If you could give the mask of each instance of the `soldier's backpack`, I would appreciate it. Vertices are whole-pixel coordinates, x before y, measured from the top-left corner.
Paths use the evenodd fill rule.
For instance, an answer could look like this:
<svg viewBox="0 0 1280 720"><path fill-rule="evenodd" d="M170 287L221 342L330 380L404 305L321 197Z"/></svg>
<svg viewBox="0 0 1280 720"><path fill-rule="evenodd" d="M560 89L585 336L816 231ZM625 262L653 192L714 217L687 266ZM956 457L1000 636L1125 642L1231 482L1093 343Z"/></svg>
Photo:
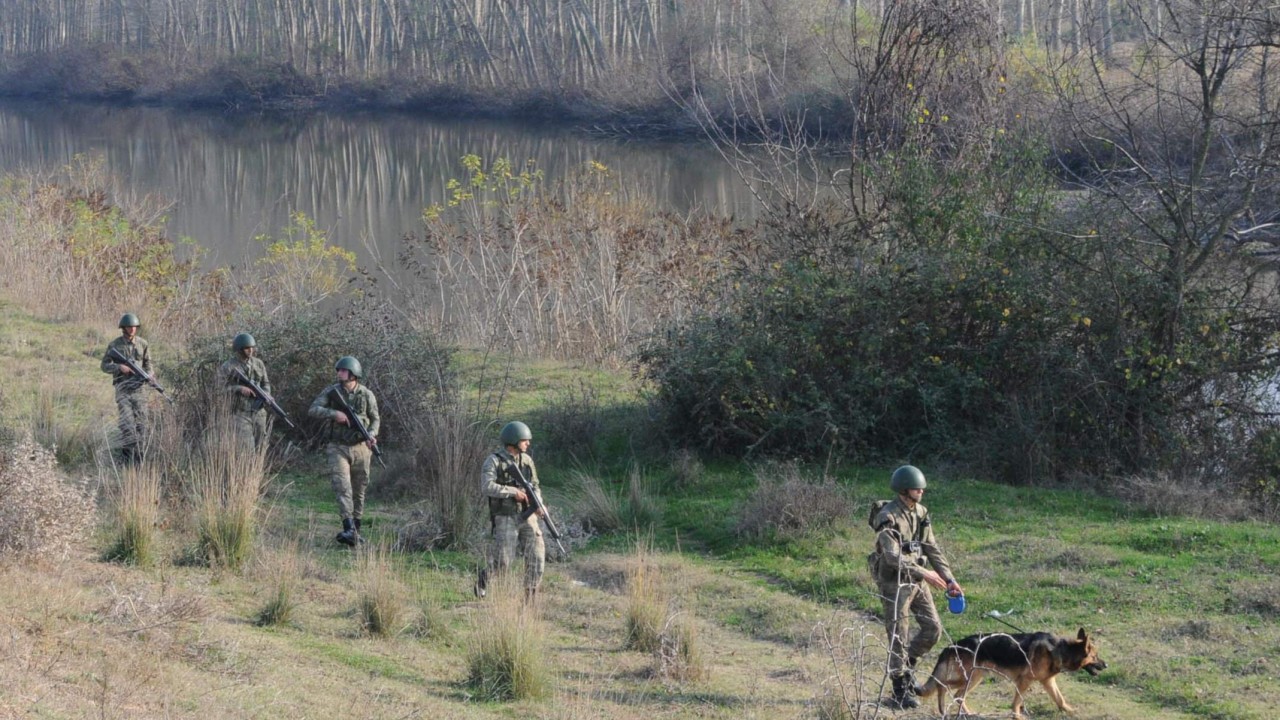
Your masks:
<svg viewBox="0 0 1280 720"><path fill-rule="evenodd" d="M875 500L870 507L870 512L867 521L869 527L874 531L878 531L875 525L875 521L880 512L890 501L886 500ZM879 569L880 555L878 547L867 556L868 569L873 579L879 578Z"/></svg>
<svg viewBox="0 0 1280 720"><path fill-rule="evenodd" d="M867 521L869 527L873 530L878 530L874 524L877 517L881 511L890 501L886 500L875 500L870 507L870 512Z"/></svg>

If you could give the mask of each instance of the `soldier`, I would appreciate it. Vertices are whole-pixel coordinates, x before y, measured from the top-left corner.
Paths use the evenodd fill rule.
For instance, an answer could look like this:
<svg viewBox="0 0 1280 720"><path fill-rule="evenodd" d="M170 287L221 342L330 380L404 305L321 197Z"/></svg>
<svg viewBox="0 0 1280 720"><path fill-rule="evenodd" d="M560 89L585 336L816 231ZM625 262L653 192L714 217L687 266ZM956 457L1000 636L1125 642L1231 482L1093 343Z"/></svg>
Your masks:
<svg viewBox="0 0 1280 720"><path fill-rule="evenodd" d="M338 360L335 367L338 382L328 387L317 396L309 408L309 415L314 418L332 421L326 452L332 485L338 503L343 529L334 539L338 542L352 547L361 541L360 535L365 495L369 479L372 454L380 424L380 417L376 398L372 391L359 382L363 375L360 363L353 356L344 356ZM355 418L365 427L370 437L367 441L356 427ZM357 417L352 419L342 408L341 398Z"/></svg>
<svg viewBox="0 0 1280 720"><path fill-rule="evenodd" d="M935 645L941 636L941 623L929 587L945 590L950 597L964 594L935 539L928 510L920 503L926 487L925 475L915 466L905 465L895 470L891 478L891 486L898 498L885 504L871 522L876 534L875 550L868 558L873 577L878 585L884 611L884 620L889 640L889 671L893 686L893 699L898 708L909 709L920 706L912 672L919 659ZM915 617L919 628L908 644L909 614ZM925 567L926 560L932 569Z"/></svg>
<svg viewBox="0 0 1280 720"><path fill-rule="evenodd" d="M545 566L545 545L538 519L545 511L530 515L522 522L519 515L531 503L527 493L517 486L516 475L521 474L538 493L539 483L534 463L528 452L532 437L529 427L522 422L512 421L501 428L500 439L504 448L489 455L483 463L480 480L482 494L487 498L491 525L491 537L486 568L481 570L474 590L477 597L484 597L489 579L507 570L512 563L518 550L525 562L524 575L525 597L527 601L535 599Z"/></svg>
<svg viewBox="0 0 1280 720"><path fill-rule="evenodd" d="M111 342L101 361L101 371L112 374L121 440L120 453L124 462L139 463L142 459L142 444L147 422L146 406L143 391L144 380L136 375L128 365L112 358L112 350L136 362L140 368L148 374L152 373L151 358L147 341L137 335L140 322L134 313L125 313L120 320L121 336Z"/></svg>
<svg viewBox="0 0 1280 720"><path fill-rule="evenodd" d="M230 401L231 419L236 437L242 448L257 452L261 451L267 436L267 412L264 404L252 389L239 381L235 371L238 370L267 393L271 394L271 386L264 363L257 356L257 348L255 338L249 333L238 333L233 340L234 356L223 363L219 369L219 376L222 380L222 385Z"/></svg>

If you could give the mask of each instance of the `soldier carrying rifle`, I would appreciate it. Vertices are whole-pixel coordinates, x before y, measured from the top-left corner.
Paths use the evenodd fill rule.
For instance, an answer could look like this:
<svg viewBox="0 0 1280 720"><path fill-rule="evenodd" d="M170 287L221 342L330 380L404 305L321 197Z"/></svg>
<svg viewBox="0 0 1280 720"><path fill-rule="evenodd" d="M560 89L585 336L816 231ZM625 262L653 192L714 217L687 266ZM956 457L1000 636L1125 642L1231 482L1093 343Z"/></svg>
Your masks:
<svg viewBox="0 0 1280 720"><path fill-rule="evenodd" d="M147 413L143 385L150 384L158 390L164 392L152 375L152 364L147 341L138 336L140 321L135 313L125 313L119 321L121 336L116 338L109 344L101 362L101 371L112 375L118 414L118 423L120 434L120 455L123 461L136 464L142 460L142 445L147 423Z"/></svg>
<svg viewBox="0 0 1280 720"><path fill-rule="evenodd" d="M257 355L257 346L254 337L248 333L238 333L232 341L234 356L223 363L218 372L222 387L230 400L231 418L236 438L242 449L261 452L267 437L267 425L266 398L259 396L259 390L270 396L270 382L264 362Z"/></svg>

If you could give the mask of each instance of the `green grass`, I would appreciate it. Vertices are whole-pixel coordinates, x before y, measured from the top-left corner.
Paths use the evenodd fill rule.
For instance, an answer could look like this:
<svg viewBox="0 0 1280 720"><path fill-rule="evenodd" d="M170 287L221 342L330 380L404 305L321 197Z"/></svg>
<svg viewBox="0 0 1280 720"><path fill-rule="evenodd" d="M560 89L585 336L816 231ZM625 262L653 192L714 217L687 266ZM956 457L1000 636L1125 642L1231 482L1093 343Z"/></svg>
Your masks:
<svg viewBox="0 0 1280 720"><path fill-rule="evenodd" d="M1093 492L1054 488L1008 487L925 469L936 532L968 594L968 613L942 616L948 637L1007 629L984 613L1014 611L1009 621L1025 629L1072 633L1081 626L1097 634L1110 668L1098 678L1071 677L1066 696L1088 716L1126 720L1195 717L1247 720L1270 717L1280 694L1270 681L1280 648L1280 526L1155 516ZM670 688L649 681L650 658L622 649L624 622L620 562L635 546L630 531L599 537L575 551L571 562L548 567L546 645L554 685L571 684L583 717L790 716L819 693L825 654L811 644L816 623L880 612L864 563L872 541L865 520L870 501L888 497L889 467L841 468L836 475L851 494L846 520L834 528L784 541L744 542L732 530L756 483L752 466L708 459L694 487L679 486L666 455L635 439L644 417L629 377L542 362L523 365L510 386L505 416L535 417L546 402L581 379L597 383L604 427L591 471L615 488L624 487L631 462L653 482L662 511L652 539L654 552L680 569L682 600L698 618L710 668L706 687ZM271 483L268 538L297 538L306 564L297 611L285 627L263 629L248 623L266 597L250 578L220 577L197 566L126 567L94 565L59 595L59 577L34 574L4 598L20 628L51 625L23 645L32 655L17 665L0 664L0 680L10 671L25 698L46 697L26 669L60 661L57 677L95 678L103 654L143 673L190 672L172 687L222 686L220 676L250 666L257 698L287 697L299 714L313 714L317 686L292 690L290 682L321 662L337 683L375 682L378 691L361 699L377 717L404 714L380 698L424 697L439 717L547 716L547 700L507 705L468 701L464 646L479 606L469 592L479 555L472 551L393 553L389 560L432 616L425 630L377 641L362 638L354 614L353 553L332 540L340 525L322 454L312 451ZM67 407L82 408L58 423L112 415L109 381L97 371L97 353L109 334L34 319L0 305L0 351L31 379L68 373ZM219 609L196 631L164 635L166 604L194 592ZM379 496L377 468L369 494L367 534L374 543L393 540L401 507ZM550 447L539 459L540 474L552 498L576 464ZM977 706L985 713L1008 709L1006 686L982 687ZM148 660L138 647L175 647L177 663ZM231 716L243 709L239 696L218 696L218 711ZM809 675L800 688L777 680L802 664ZM1035 715L1050 712L1049 700L1036 690L1030 706ZM6 392L5 401L21 418L28 399ZM147 639L136 639L121 629L156 624ZM74 638L70 648L39 643L47 637ZM68 704L62 716L82 716L87 706ZM99 686L88 680L78 689L88 695ZM755 699L763 683L775 697ZM182 707L193 698L179 695L172 706Z"/></svg>

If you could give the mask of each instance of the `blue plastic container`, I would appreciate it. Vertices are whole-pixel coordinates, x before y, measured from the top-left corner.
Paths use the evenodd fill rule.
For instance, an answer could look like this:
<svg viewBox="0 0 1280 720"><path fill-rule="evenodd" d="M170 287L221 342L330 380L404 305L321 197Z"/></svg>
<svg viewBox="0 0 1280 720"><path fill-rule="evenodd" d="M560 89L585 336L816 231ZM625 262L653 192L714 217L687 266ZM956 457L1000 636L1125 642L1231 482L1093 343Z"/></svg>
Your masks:
<svg viewBox="0 0 1280 720"><path fill-rule="evenodd" d="M957 595L955 596L949 597L948 606L951 613L956 614L963 613L966 608L966 601L964 595Z"/></svg>

